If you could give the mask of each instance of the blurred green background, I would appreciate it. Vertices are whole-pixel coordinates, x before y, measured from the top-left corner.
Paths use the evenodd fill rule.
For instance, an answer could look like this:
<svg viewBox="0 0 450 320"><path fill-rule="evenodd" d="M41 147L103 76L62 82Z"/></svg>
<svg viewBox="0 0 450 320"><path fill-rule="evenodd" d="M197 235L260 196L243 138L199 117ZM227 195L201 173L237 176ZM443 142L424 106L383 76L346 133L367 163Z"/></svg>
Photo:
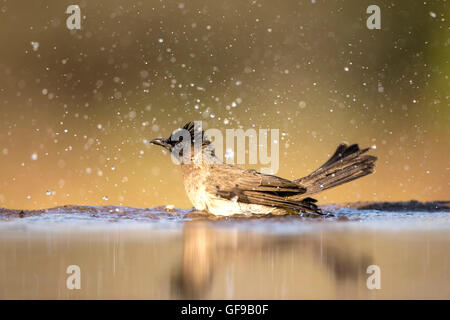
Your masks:
<svg viewBox="0 0 450 320"><path fill-rule="evenodd" d="M160 148L148 145L148 140L158 136L167 136L176 128L191 120L202 120L205 127L223 128L279 128L283 135L280 145L280 176L293 179L305 175L323 163L340 141L357 142L362 146L377 146L373 153L379 157L376 174L322 194L318 197L321 202L336 202L364 200L429 200L448 199L450 188L449 156L450 150L449 74L450 38L448 16L450 11L448 1L236 1L43 1L3 0L0 6L0 206L12 208L40 208L66 204L112 204L143 207L170 204L180 207L191 207L184 191L180 170ZM82 14L81 30L66 29L66 7L78 3ZM368 30L366 8L375 3L381 8L381 30Z"/></svg>

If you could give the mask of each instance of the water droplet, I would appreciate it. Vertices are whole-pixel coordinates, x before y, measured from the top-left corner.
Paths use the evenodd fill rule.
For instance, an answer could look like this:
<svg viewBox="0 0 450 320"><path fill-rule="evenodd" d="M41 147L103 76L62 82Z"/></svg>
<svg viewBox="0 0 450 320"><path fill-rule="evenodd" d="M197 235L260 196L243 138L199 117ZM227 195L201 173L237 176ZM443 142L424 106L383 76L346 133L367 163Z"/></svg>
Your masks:
<svg viewBox="0 0 450 320"><path fill-rule="evenodd" d="M227 149L225 153L225 157L226 159L230 159L234 158L234 154L233 150L229 148L230 149Z"/></svg>
<svg viewBox="0 0 450 320"><path fill-rule="evenodd" d="M39 42L33 41L30 42L30 43L32 47L33 51L37 51L39 48L39 44L40 46Z"/></svg>

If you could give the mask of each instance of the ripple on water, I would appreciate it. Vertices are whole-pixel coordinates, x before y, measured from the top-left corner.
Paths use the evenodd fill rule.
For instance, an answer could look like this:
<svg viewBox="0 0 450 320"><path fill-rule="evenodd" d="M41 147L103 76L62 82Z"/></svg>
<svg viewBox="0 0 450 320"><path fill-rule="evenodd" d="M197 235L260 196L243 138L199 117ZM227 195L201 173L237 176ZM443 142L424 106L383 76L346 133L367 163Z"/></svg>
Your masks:
<svg viewBox="0 0 450 320"><path fill-rule="evenodd" d="M450 212L445 208L441 211L411 211L405 210L397 211L366 209L345 208L333 205L324 207L325 212L330 215L317 218L308 218L297 216L286 216L218 217L186 209L178 209L170 207L141 208L118 206L76 206L68 205L49 209L28 211L18 210L0 209L0 229L31 230L41 229L52 230L62 230L62 227L82 229L122 229L126 228L135 229L150 228L155 229L180 229L185 222L196 220L211 222L213 226L225 228L229 227L246 229L258 232L285 233L294 233L327 229L351 230L366 229L400 230L423 229L450 229Z"/></svg>

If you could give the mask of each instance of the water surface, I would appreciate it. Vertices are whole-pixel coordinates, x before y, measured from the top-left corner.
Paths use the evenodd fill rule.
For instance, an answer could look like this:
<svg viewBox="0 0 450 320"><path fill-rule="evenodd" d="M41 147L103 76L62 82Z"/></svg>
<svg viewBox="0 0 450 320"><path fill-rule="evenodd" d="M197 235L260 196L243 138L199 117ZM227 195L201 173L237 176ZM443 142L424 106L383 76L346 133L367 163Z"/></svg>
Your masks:
<svg viewBox="0 0 450 320"><path fill-rule="evenodd" d="M28 212L0 210L0 299L158 299L181 298L218 299L389 299L450 298L450 214L447 209L428 211L408 211L362 210L330 206L325 209L334 216L322 218L304 218L296 216L256 218L218 218L180 209L170 210L163 207L148 209L117 207L66 206L47 210ZM81 290L69 290L66 286L66 267L77 264L81 269ZM381 271L381 290L369 290L365 284L369 276L366 272L368 265L378 265Z"/></svg>

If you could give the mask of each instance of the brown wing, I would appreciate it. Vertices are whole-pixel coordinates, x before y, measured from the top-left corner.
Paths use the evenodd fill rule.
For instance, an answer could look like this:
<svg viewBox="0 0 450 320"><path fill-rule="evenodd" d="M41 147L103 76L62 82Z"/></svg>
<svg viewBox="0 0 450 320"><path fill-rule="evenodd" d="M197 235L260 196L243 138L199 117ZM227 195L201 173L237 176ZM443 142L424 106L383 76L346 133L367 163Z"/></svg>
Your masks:
<svg viewBox="0 0 450 320"><path fill-rule="evenodd" d="M256 204L300 211L307 211L318 212L319 210L315 204L316 200L309 198L298 200L289 199L290 197L300 195L306 192L306 188L299 184L292 181L275 176L260 173L254 170L244 170L233 166L221 164L215 164L210 166L210 174L207 179L207 192L212 193L229 200L235 200L243 203Z"/></svg>

